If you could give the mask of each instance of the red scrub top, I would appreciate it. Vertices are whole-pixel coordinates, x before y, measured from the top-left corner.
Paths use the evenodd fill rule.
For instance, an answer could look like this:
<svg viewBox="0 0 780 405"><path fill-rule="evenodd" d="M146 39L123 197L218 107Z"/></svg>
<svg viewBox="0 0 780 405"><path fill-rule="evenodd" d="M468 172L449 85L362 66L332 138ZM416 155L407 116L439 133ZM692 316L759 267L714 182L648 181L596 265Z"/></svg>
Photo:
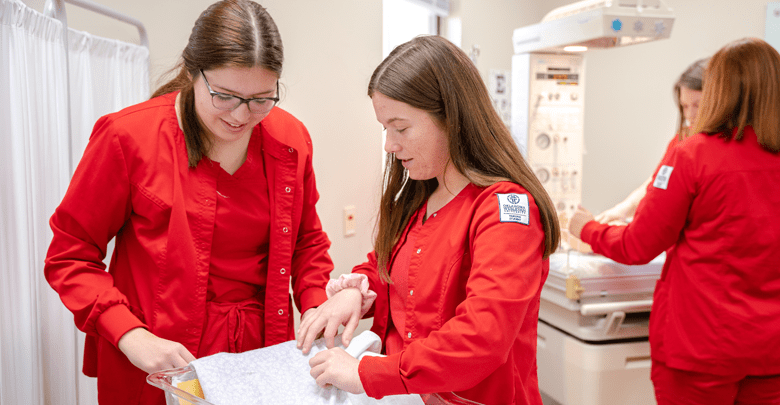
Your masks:
<svg viewBox="0 0 780 405"><path fill-rule="evenodd" d="M668 143L662 158L659 162L652 176L653 179L657 175L658 171L663 164L663 163L670 155L673 150L680 142L680 135L676 134ZM653 185L649 183L648 188Z"/></svg>
<svg viewBox="0 0 780 405"><path fill-rule="evenodd" d="M268 186L261 160L257 159L262 155L262 138L255 133L249 140L247 159L242 166L231 175L222 169L218 162L209 162L216 181L215 197L216 205L208 284L206 295L206 315L197 356L202 357L221 352L236 353L263 347L264 324L263 319L265 290L267 274L270 225Z"/></svg>
<svg viewBox="0 0 780 405"><path fill-rule="evenodd" d="M417 237L422 226L425 210L417 211L411 219L406 237L399 241L396 255L390 275L393 283L389 287L389 296L391 321L388 325L386 343L386 353L396 353L402 351L404 343L401 334L406 331L406 315L407 296L409 292L409 265L412 255L412 250L416 243Z"/></svg>
<svg viewBox="0 0 780 405"><path fill-rule="evenodd" d="M674 244L665 250L666 254L666 259L663 265L661 274L656 284L653 295L653 304L649 322L649 338L651 349L651 355L655 360L665 358L663 350L663 340L662 335L664 331L666 304L668 293L667 286L664 282L671 262L670 258L674 255ZM651 178L655 179L661 167L671 156L673 150L682 142L678 133L670 139L668 144L661 160L658 164ZM647 185L647 190L653 187L652 182Z"/></svg>
<svg viewBox="0 0 780 405"><path fill-rule="evenodd" d="M214 232L214 243L211 250L211 257L207 295L207 301L226 302L238 302L255 296L264 290L266 279L270 225L268 186L261 165L247 161L232 175L220 169L217 174L216 192L217 198ZM258 149L251 154L261 155L260 137L251 137L249 148ZM250 268L258 271L246 272Z"/></svg>
<svg viewBox="0 0 780 405"><path fill-rule="evenodd" d="M761 147L751 126L747 126L742 141L726 140L717 135L697 134L681 142L663 162L663 166L638 208L633 222L625 226L609 226L590 221L582 229L582 239L593 247L593 251L625 264L647 263L670 246L674 246L673 253L667 258L666 271L656 290L656 297L662 291L664 296L654 301L651 313L651 339L653 360L664 362L670 368L719 375L775 375L780 373L780 293L780 219L777 213L780 201L780 156Z"/></svg>
<svg viewBox="0 0 780 405"><path fill-rule="evenodd" d="M549 261L543 259L544 235L537 206L525 189L514 183L500 182L485 188L469 184L451 201L422 224L421 219L427 210L424 204L411 219L393 253L390 272L406 271L407 285L391 287L378 277L375 252L368 255L369 261L352 270L368 276L371 288L379 294L367 316L374 316L373 330L384 340L387 357L364 357L359 363L359 375L368 396L379 398L389 395L415 393L433 393L451 403L520 404L541 405L536 368L537 325L541 290L549 270ZM502 220L500 194L519 202L527 195L528 224ZM393 311L400 303L404 309L403 326L394 332L391 320L399 319ZM400 263L405 251L409 252L408 264ZM400 350L390 348L400 344Z"/></svg>
<svg viewBox="0 0 780 405"><path fill-rule="evenodd" d="M131 364L115 346L123 334L136 327L144 327L159 337L182 343L195 357L218 350L241 351L294 339L290 289L301 313L326 301L325 288L333 265L327 253L330 243L322 228L315 208L318 196L313 170L311 138L303 124L281 108L274 108L252 132L246 161L232 176L204 157L195 168L189 168L185 143L174 109L176 93L170 93L100 118L63 199L50 220L53 236L45 261L45 277L72 313L77 327L86 333L83 373L98 377L98 395L100 404L164 404L163 391L146 383L146 374ZM103 263L108 242L117 237L108 272Z"/></svg>

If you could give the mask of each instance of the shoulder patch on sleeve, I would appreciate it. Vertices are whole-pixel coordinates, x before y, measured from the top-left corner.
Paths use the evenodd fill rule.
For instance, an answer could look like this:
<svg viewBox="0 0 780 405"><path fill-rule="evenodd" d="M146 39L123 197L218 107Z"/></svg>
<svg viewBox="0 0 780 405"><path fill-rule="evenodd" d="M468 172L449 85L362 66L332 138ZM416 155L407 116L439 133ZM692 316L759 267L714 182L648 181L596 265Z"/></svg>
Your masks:
<svg viewBox="0 0 780 405"><path fill-rule="evenodd" d="M670 166L662 165L659 170L653 183L653 186L657 188L666 190L670 179L670 177L674 168Z"/></svg>
<svg viewBox="0 0 780 405"><path fill-rule="evenodd" d="M497 193L499 205L499 218L500 222L512 222L529 225L529 201L527 195L514 193L504 194Z"/></svg>

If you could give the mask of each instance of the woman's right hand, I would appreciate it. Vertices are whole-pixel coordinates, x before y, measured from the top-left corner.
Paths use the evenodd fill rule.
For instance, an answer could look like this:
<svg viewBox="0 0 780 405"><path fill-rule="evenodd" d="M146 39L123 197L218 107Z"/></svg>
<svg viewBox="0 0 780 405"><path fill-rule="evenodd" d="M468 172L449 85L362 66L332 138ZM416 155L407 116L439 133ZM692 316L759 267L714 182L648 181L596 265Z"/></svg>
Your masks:
<svg viewBox="0 0 780 405"><path fill-rule="evenodd" d="M178 368L186 366L196 358L180 343L160 338L156 336L144 328L134 328L123 335L119 340L117 346L122 351L132 364L149 374L163 370Z"/></svg>
<svg viewBox="0 0 780 405"><path fill-rule="evenodd" d="M317 335L324 329L324 336L327 348L333 348L335 344L335 337L338 332L339 325L345 325L342 335L342 342L345 347L348 345L361 317L362 294L358 288L350 287L342 290L333 295L324 303L318 307L307 310L302 318L300 327L297 334L297 347L302 350L304 354L308 354Z"/></svg>
<svg viewBox="0 0 780 405"><path fill-rule="evenodd" d="M578 239L582 240L581 234L582 230L587 223L594 219L593 215L586 209L579 205L576 210L572 216L569 220L568 229L571 234Z"/></svg>

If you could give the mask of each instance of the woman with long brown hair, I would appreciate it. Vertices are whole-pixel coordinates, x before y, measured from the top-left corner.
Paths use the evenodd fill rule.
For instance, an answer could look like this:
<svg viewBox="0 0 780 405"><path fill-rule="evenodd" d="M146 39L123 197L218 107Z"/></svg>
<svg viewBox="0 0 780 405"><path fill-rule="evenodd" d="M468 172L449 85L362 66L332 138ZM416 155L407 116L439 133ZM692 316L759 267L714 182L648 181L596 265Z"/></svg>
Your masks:
<svg viewBox="0 0 780 405"><path fill-rule="evenodd" d="M331 348L339 324L347 324L341 340L347 344L361 315L375 317L372 330L382 338L385 357L365 357L359 361L337 348L319 353L311 361L312 374L320 385L332 384L355 393L364 392L374 398L398 394L422 394L427 403L496 403L541 404L536 371L536 333L541 289L549 270L548 256L557 248L560 235L557 218L550 198L531 171L494 108L477 69L464 52L441 36L421 36L396 48L374 71L368 90L377 118L386 130L387 163L375 247L365 263L354 268L352 274L328 283L329 300L301 323L298 344L307 353L316 335L323 330Z"/></svg>
<svg viewBox="0 0 780 405"><path fill-rule="evenodd" d="M323 231L314 206L318 198L312 167L312 143L304 124L277 106L284 47L273 19L261 5L249 0L222 0L208 7L196 21L174 79L156 91L152 99L101 118L96 124L88 146L64 198L51 219L53 239L46 258L45 275L74 316L78 328L87 333L83 373L97 378L100 404L164 404L163 391L145 383L147 373L185 366L193 359L219 352L242 352L294 339L290 283L297 308L303 313L325 301L325 287L333 266L327 252L330 243ZM103 262L108 242L116 236L116 245L107 273Z"/></svg>
<svg viewBox="0 0 780 405"><path fill-rule="evenodd" d="M572 218L568 229L591 245L594 251L622 263L633 264L646 263L665 250L673 247L655 290L650 322L651 374L658 404L778 404L780 400L780 301L780 219L777 213L780 196L780 54L762 39L746 38L729 43L712 57L707 66L702 100L693 135L684 141L666 158L638 208L634 220L626 226L610 226L596 222L587 210L580 208Z"/></svg>
<svg viewBox="0 0 780 405"><path fill-rule="evenodd" d="M702 58L687 67L675 83L673 87L673 93L676 105L679 112L677 132L669 142L661 161L683 140L692 135L692 128L695 124L702 93L706 65L709 58ZM635 214L637 206L646 193L648 187L660 167L660 161L655 172L621 202L597 215L596 220L602 223L625 223Z"/></svg>

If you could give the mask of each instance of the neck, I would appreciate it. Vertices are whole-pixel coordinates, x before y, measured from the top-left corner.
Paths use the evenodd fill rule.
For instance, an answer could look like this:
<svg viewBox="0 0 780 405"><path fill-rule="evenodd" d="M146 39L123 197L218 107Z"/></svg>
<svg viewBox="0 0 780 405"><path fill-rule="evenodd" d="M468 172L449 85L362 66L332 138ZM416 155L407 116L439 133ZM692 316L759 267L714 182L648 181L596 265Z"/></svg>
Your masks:
<svg viewBox="0 0 780 405"><path fill-rule="evenodd" d="M215 162L219 162L221 167L231 175L235 173L242 164L246 161L248 150L248 144L252 134L247 135L233 142L225 142L215 137L211 136L211 147L208 153L208 157Z"/></svg>
<svg viewBox="0 0 780 405"><path fill-rule="evenodd" d="M183 131L182 119L181 114L181 109L180 105L181 101L181 92L179 92L176 97L174 105L178 123L179 128Z"/></svg>
<svg viewBox="0 0 780 405"><path fill-rule="evenodd" d="M426 214L426 218L443 207L458 195L470 182L465 176L461 173L450 163L444 173L437 177L438 182L438 186L428 199Z"/></svg>

